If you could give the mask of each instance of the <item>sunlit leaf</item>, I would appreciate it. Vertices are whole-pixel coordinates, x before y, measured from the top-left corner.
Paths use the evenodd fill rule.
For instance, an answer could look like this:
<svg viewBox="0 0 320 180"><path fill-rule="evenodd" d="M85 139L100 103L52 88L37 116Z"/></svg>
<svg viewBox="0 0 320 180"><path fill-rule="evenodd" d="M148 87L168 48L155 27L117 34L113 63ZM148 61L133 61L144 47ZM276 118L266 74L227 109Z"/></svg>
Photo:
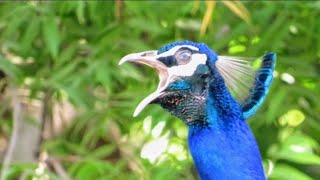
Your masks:
<svg viewBox="0 0 320 180"><path fill-rule="evenodd" d="M211 22L212 14L214 10L216 3L215 1L206 1L207 8L204 16L202 20L202 23L200 31L200 36L203 36L205 33L210 22Z"/></svg>
<svg viewBox="0 0 320 180"><path fill-rule="evenodd" d="M242 19L249 24L250 24L250 15L248 11L242 3L243 2L235 1L222 1L227 7Z"/></svg>
<svg viewBox="0 0 320 180"><path fill-rule="evenodd" d="M232 55L235 54L240 53L246 51L246 47L242 45L238 45L230 47L228 52L230 52L228 53Z"/></svg>
<svg viewBox="0 0 320 180"><path fill-rule="evenodd" d="M279 119L279 123L283 126L288 125L293 127L297 126L302 123L305 119L305 115L301 111L296 109L293 109L289 111L286 114L282 115Z"/></svg>
<svg viewBox="0 0 320 180"><path fill-rule="evenodd" d="M200 4L200 0L194 0L192 9L191 13L194 15L195 15L199 8Z"/></svg>

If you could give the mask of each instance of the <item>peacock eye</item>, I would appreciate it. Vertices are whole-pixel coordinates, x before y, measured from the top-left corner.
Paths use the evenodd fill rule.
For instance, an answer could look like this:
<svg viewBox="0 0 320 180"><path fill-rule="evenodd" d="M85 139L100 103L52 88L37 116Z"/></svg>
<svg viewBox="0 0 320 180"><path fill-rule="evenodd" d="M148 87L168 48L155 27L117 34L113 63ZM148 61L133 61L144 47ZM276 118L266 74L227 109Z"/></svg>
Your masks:
<svg viewBox="0 0 320 180"><path fill-rule="evenodd" d="M186 50L181 50L183 51L179 51L175 54L175 58L177 62L179 65L183 65L189 63L191 59L192 55L192 53L190 51Z"/></svg>

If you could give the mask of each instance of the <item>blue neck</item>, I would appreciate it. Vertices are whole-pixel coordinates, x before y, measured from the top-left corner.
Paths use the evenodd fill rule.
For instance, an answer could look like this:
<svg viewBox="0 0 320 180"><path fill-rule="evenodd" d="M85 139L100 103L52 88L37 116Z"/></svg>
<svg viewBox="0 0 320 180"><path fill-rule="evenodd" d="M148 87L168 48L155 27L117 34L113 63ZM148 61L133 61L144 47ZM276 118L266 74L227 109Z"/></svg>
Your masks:
<svg viewBox="0 0 320 180"><path fill-rule="evenodd" d="M188 139L189 147L199 174L202 180L213 179L265 179L261 158L258 147L256 143L253 135L245 121L242 115L241 107L240 106L229 93L223 81L218 74L210 84L206 99L205 117L208 124L207 126L189 125L189 135Z"/></svg>

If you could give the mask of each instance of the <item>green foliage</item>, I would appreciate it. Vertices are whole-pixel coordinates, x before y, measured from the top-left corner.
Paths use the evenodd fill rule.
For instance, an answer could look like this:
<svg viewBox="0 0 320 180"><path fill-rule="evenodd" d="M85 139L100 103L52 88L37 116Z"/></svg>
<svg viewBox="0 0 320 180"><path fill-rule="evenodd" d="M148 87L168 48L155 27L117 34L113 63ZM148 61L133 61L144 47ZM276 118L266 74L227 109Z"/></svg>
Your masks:
<svg viewBox="0 0 320 180"><path fill-rule="evenodd" d="M23 3L0 3L0 68L7 76L7 83L11 86L22 87L31 91L30 95L31 99L42 93L49 94L52 102L67 101L72 103L78 111L78 116L55 137L44 140L41 150L50 156L58 159L69 176L76 179L193 179L197 178L186 144L187 129L182 122L157 106L150 106L137 118L132 117L135 106L157 86L157 75L150 69L128 64L121 67L117 65L122 56L132 52L156 49L166 43L187 39L205 43L220 54L236 56L259 57L272 50L278 54L278 58L274 82L266 101L255 117L249 120L260 147L265 163L265 170L270 179L320 179L320 78L320 38L319 3L309 2L242 2L250 14L250 25L241 19L220 2L216 3L206 34L199 36L202 20L206 10L206 3L200 1L197 12L193 10L195 3L191 1L185 2L127 1L122 4L120 1L76 2L39 2L31 1ZM14 178L24 172L29 177L38 177L36 169L39 165L13 165L7 177ZM8 132L7 127L12 127L4 115L0 121L0 132ZM60 178L60 174L46 167L45 174L54 179ZM152 150L159 156L155 157L150 154ZM289 79L293 77L294 83Z"/></svg>

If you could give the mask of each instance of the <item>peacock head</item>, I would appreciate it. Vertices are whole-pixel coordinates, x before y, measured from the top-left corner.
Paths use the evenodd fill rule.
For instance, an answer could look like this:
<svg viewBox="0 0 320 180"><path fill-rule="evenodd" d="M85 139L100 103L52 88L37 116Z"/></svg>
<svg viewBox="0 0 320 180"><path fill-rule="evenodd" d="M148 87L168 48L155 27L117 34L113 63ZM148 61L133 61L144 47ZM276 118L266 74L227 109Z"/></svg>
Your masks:
<svg viewBox="0 0 320 180"><path fill-rule="evenodd" d="M145 98L137 107L133 115L136 116L149 104L154 103L159 104L173 114L182 119L188 124L197 123L204 119L205 113L204 114L206 96L207 94L208 84L214 70L213 66L218 57L213 51L209 49L207 45L200 43L196 43L189 41L183 41L166 45L158 50L148 51L130 54L122 58L119 64L129 61L148 65L158 71L160 81L157 90Z"/></svg>

